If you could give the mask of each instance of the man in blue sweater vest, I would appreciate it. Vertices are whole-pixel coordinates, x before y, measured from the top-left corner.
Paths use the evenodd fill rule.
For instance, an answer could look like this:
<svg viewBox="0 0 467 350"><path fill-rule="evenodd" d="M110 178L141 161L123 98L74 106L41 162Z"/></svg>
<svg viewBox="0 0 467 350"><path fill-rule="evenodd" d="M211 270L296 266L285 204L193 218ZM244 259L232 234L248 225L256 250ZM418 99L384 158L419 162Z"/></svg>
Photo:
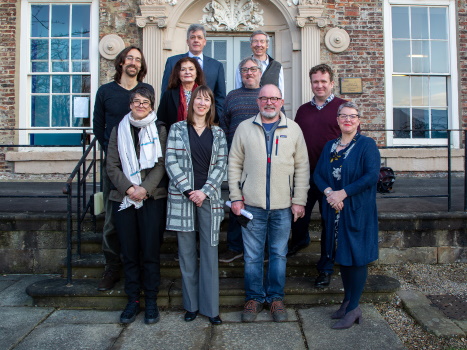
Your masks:
<svg viewBox="0 0 467 350"><path fill-rule="evenodd" d="M130 96L133 91L142 87L148 88L153 94L155 89L150 85L142 82L147 73L147 67L142 51L138 48L134 46L130 46L121 51L117 56L114 63L116 72L114 76L114 81L103 85L97 91L95 102L93 120L93 131L105 153L107 152L107 148L111 132L114 127L118 125L125 115L129 113L130 109ZM98 288L99 291L105 291L113 288L120 278L120 245L114 223L112 212L112 202L108 199L112 185L106 170L106 155L104 160L104 164L101 175L103 179L103 191L105 211L105 221L103 231L102 247L106 262L106 266L102 279L99 283Z"/></svg>

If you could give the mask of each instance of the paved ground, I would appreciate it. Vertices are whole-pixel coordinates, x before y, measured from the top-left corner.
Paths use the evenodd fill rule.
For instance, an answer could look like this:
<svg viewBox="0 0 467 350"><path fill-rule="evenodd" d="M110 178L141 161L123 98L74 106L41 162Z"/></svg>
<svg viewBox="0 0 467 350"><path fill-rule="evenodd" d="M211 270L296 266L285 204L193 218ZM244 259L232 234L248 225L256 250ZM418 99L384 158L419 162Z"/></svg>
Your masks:
<svg viewBox="0 0 467 350"><path fill-rule="evenodd" d="M143 321L144 313L140 313L135 322L125 327L118 323L120 312L91 310L62 310L51 308L33 307L31 298L24 293L26 286L36 281L48 277L43 275L6 275L0 277L0 348L20 350L27 349L67 350L82 349L156 349L160 350L197 349L240 349L244 350L281 349L311 349L330 350L349 349L388 350L405 349L402 343L373 305L369 304L362 305L364 319L362 323L347 330L332 330L331 326L335 321L330 319L331 313L335 311L336 306L319 306L300 309L288 309L289 321L281 324L272 322L269 312L263 311L255 322L251 324L240 323L240 310L225 310L220 314L224 322L222 326L212 326L205 317L199 316L195 321L188 323L183 320L184 311L162 311L160 323L146 326Z"/></svg>

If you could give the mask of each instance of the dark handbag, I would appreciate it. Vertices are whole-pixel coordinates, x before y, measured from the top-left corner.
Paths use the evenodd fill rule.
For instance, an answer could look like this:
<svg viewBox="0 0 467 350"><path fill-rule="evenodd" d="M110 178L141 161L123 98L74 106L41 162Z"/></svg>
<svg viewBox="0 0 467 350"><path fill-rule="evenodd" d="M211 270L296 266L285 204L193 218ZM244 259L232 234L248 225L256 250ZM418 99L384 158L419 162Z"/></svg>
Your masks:
<svg viewBox="0 0 467 350"><path fill-rule="evenodd" d="M389 167L381 167L380 169L378 182L377 185L377 191L380 193L388 193L392 190L393 184L395 181L395 175L393 169Z"/></svg>

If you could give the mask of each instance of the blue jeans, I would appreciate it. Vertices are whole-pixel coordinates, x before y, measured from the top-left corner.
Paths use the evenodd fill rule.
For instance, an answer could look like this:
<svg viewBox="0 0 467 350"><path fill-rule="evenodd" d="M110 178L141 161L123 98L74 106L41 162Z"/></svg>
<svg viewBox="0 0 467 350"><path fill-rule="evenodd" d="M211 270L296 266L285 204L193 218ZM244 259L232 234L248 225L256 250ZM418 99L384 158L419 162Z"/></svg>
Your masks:
<svg viewBox="0 0 467 350"><path fill-rule="evenodd" d="M290 232L291 222L291 209L289 208L274 210L266 210L261 208L245 205L245 209L253 214L254 218L248 223L247 228L242 227L242 232L244 247L246 301L253 299L261 303L266 302L270 303L274 300L282 300L284 297L284 292L286 268L286 264L287 244ZM269 261L266 281L263 282L264 254L264 248L267 240L268 245Z"/></svg>

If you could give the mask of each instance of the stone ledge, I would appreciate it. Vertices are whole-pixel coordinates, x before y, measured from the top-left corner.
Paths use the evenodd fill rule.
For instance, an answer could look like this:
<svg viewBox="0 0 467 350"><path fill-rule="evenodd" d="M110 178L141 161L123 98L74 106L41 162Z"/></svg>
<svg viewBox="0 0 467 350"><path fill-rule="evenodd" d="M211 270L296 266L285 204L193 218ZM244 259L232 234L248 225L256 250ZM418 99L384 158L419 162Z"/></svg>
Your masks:
<svg viewBox="0 0 467 350"><path fill-rule="evenodd" d="M410 290L402 290L397 292L398 296L400 297L405 308L410 315L428 331L439 337L464 336L467 334L453 322L443 314L440 310L433 306L431 306L431 302L421 292Z"/></svg>

